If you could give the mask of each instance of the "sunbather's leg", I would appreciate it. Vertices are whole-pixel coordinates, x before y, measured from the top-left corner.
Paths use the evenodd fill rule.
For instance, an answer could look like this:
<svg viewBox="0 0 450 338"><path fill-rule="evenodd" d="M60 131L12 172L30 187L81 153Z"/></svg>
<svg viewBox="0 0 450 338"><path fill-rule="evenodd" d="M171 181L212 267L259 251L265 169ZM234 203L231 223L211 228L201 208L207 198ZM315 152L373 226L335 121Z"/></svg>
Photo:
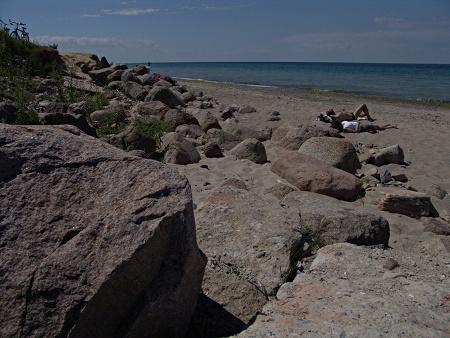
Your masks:
<svg viewBox="0 0 450 338"><path fill-rule="evenodd" d="M386 125L381 126L373 125L373 126L375 130L379 130L394 129L398 129L398 128L396 125L392 125L388 124Z"/></svg>
<svg viewBox="0 0 450 338"><path fill-rule="evenodd" d="M369 121L373 121L372 117L370 116L368 108L366 104L362 104L356 109L354 113L355 119L357 119L360 117L366 117Z"/></svg>

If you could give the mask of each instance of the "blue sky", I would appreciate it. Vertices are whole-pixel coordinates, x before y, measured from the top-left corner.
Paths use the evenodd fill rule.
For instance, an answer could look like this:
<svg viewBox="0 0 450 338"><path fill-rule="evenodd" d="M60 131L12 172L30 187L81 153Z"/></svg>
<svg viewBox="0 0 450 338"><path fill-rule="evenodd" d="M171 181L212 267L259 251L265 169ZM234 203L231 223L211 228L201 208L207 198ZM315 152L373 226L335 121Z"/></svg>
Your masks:
<svg viewBox="0 0 450 338"><path fill-rule="evenodd" d="M148 1L82 0L0 0L0 17L3 21L12 20L25 22L32 39L44 45L58 44L58 50L94 53L116 63L151 62L233 61L385 62L402 63L450 63L450 0L226 0L183 1L163 0Z"/></svg>

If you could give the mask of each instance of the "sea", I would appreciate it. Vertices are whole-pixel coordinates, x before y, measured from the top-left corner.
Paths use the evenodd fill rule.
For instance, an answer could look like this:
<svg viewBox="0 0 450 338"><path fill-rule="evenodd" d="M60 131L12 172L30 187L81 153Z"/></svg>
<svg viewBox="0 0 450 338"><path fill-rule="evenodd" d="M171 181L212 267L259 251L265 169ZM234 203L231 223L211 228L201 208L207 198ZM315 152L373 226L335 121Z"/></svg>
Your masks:
<svg viewBox="0 0 450 338"><path fill-rule="evenodd" d="M175 63L152 63L150 72L177 78L267 87L298 88L325 91L394 98L420 100L450 102L450 64L408 64L374 63L337 63L315 62L177 62ZM134 68L138 63L127 63L128 68ZM147 61L141 64L147 65Z"/></svg>

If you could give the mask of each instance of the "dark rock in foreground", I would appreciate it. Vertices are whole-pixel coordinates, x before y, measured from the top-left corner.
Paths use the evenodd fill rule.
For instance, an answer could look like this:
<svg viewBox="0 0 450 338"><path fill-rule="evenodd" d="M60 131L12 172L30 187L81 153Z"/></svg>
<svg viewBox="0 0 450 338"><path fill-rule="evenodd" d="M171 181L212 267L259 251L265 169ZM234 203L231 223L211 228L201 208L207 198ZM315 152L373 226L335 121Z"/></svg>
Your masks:
<svg viewBox="0 0 450 338"><path fill-rule="evenodd" d="M206 260L196 245L195 228L190 187L186 178L160 163L128 155L122 151L88 136L71 126L16 126L0 125L0 316L2 320L0 336L55 337L114 337L157 337L184 336L198 298Z"/></svg>

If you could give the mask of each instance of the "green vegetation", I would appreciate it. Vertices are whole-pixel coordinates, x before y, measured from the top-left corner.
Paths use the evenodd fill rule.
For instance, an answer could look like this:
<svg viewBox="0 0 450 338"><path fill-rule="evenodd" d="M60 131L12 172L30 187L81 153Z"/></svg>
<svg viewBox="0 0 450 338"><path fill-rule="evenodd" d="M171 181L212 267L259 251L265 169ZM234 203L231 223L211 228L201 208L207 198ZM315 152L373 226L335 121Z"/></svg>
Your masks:
<svg viewBox="0 0 450 338"><path fill-rule="evenodd" d="M86 101L95 110L99 110L109 103L104 93L93 90L80 89L75 86L74 79L74 75L71 71L68 78L69 83L64 86L65 77L66 73L62 70L59 54L57 50L57 45L45 46L41 46L35 43L25 41L11 38L4 32L0 32L0 96L9 98L13 101L18 110L15 114L13 124L39 124L39 119L37 113L33 110L32 105L34 98L34 85L32 77L38 75L45 76L49 76L55 80L57 84L57 93L53 94L46 94L49 101L62 102L68 105L75 102Z"/></svg>
<svg viewBox="0 0 450 338"><path fill-rule="evenodd" d="M0 32L0 76L32 76L44 73L49 74L55 69L59 59L58 53L55 49L48 47L44 47L37 44L21 40L13 39L4 32Z"/></svg>
<svg viewBox="0 0 450 338"><path fill-rule="evenodd" d="M155 140L156 140L158 144L162 136L166 133L173 131L168 123L163 121L147 121L140 119L135 119L133 122L140 132L145 135Z"/></svg>
<svg viewBox="0 0 450 338"><path fill-rule="evenodd" d="M109 115L103 118L99 121L93 124L95 127L99 136L102 137L113 134L117 134L123 131L129 123L126 119L126 115L124 111L120 111Z"/></svg>

